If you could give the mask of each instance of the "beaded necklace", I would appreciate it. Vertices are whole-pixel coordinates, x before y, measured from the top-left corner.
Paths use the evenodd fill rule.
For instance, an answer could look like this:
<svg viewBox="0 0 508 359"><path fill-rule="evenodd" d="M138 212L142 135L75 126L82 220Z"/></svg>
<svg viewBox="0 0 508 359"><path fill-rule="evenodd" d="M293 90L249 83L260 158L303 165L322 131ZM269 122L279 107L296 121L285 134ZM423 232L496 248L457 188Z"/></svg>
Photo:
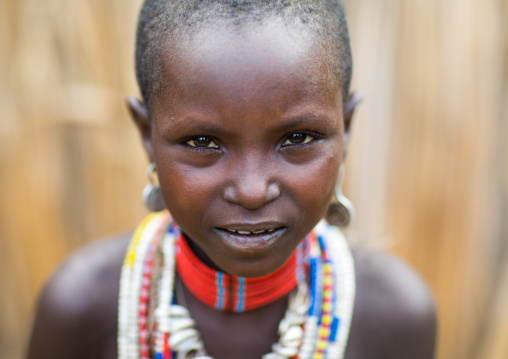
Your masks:
<svg viewBox="0 0 508 359"><path fill-rule="evenodd" d="M118 353L120 359L149 359L152 355L157 359L214 359L207 355L199 333L187 309L174 303L175 260L175 252L182 247L180 230L166 211L148 215L137 228L127 251L120 279ZM287 310L279 325L279 342L273 345L271 353L264 355L262 359L282 359L291 358L306 359L343 358L349 332L355 296L355 277L353 260L347 244L341 232L321 221L300 245L291 258L284 266L292 268L297 284L296 290L290 294ZM155 310L151 318L149 304L155 304Z"/></svg>
<svg viewBox="0 0 508 359"><path fill-rule="evenodd" d="M184 237L181 233L176 242L176 261L177 271L184 284L192 294L202 302L215 309L230 312L242 312L264 306L288 294L297 287L296 266L296 250L283 266L273 273L259 278L246 278L233 276L210 268L201 262L192 251Z"/></svg>

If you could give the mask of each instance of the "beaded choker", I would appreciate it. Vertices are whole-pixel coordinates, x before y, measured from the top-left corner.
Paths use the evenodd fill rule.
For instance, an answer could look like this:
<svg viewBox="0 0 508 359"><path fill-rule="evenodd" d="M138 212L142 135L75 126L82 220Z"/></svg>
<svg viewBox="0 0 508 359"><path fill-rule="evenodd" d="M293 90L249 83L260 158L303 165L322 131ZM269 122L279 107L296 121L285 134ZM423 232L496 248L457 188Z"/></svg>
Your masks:
<svg viewBox="0 0 508 359"><path fill-rule="evenodd" d="M185 307L175 304L174 297L174 285L178 251L184 252L179 228L172 222L168 211L150 214L137 228L127 251L120 278L118 321L118 359L214 359L207 354L195 322ZM272 345L272 352L264 355L262 359L343 359L349 333L355 296L355 281L354 262L346 241L338 229L320 222L290 259L280 270L288 270L286 266L294 269L298 288L290 294L287 310L278 327L279 341ZM233 295L233 300L225 300L229 305L238 306L240 295Z"/></svg>
<svg viewBox="0 0 508 359"><path fill-rule="evenodd" d="M296 251L281 268L269 275L257 278L248 278L238 277L214 270L202 263L195 255L181 233L176 242L176 260L177 272L185 286L194 296L207 305L218 310L233 312L241 312L261 307L266 305L288 294L297 286L296 269Z"/></svg>

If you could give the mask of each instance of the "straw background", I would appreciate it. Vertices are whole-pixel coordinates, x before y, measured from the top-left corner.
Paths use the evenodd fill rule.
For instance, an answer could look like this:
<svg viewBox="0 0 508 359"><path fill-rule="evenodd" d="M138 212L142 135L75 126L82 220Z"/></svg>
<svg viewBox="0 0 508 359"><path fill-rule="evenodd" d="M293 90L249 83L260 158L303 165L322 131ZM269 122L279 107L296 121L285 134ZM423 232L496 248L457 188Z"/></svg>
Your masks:
<svg viewBox="0 0 508 359"><path fill-rule="evenodd" d="M357 220L348 235L356 246L374 246L399 254L423 276L435 294L440 317L438 359L508 359L508 0L346 0L355 64L353 88L362 91L365 100L357 112L347 163L344 189L357 208ZM125 109L124 96L137 92L133 68L134 27L141 0L0 0L0 358L22 358L38 292L49 275L71 251L97 238L131 229L146 213L140 200L147 160Z"/></svg>

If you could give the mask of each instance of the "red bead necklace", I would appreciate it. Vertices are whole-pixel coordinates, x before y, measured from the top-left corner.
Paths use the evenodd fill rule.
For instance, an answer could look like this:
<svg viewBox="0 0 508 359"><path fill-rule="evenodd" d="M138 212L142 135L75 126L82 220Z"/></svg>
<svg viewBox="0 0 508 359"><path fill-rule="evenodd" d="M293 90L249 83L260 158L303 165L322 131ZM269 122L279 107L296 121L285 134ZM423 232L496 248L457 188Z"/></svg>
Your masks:
<svg viewBox="0 0 508 359"><path fill-rule="evenodd" d="M297 249L286 262L276 271L266 276L255 278L247 278L234 276L223 272L213 270L201 262L192 251L184 237L181 233L176 243L176 262L178 274L186 287L193 295L207 305L218 310L230 312L241 312L264 306L288 294L297 286L297 277L296 273L297 263Z"/></svg>

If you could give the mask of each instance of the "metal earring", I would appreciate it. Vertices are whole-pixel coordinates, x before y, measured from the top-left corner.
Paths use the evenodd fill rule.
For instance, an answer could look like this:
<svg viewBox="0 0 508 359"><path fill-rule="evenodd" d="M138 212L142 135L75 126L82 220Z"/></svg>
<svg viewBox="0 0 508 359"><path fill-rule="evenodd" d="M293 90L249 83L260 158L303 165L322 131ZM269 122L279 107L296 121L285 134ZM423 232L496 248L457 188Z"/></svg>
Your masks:
<svg viewBox="0 0 508 359"><path fill-rule="evenodd" d="M331 203L328 210L326 215L326 219L329 223L338 227L344 228L348 226L353 220L354 216L354 207L350 201L342 194L341 187L344 168L345 166L341 165L338 178L337 184L335 190L335 195L338 202Z"/></svg>
<svg viewBox="0 0 508 359"><path fill-rule="evenodd" d="M147 169L147 175L149 183L145 187L142 195L144 204L150 211L155 212L162 211L166 207L163 199L161 191L159 186L154 179L156 176L156 168L155 163L150 163Z"/></svg>

